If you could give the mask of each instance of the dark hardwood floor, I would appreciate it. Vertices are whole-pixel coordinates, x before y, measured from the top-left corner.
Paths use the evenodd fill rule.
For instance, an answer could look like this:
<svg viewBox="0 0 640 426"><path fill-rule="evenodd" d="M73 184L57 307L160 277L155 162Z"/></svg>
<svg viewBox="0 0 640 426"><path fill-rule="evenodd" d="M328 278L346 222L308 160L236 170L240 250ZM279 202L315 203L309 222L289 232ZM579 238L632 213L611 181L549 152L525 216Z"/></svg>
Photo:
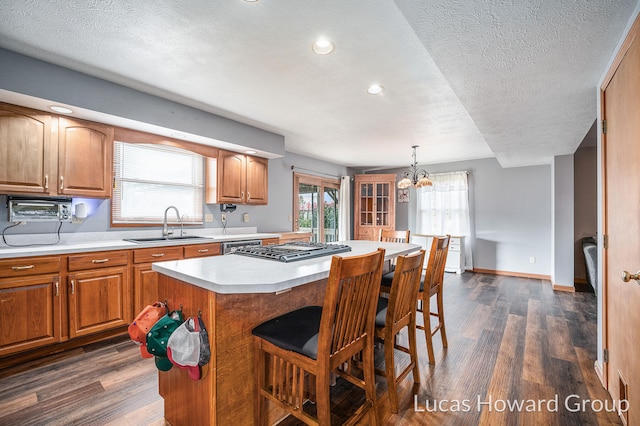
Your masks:
<svg viewBox="0 0 640 426"><path fill-rule="evenodd" d="M594 372L596 348L596 298L591 292L562 293L553 291L548 281L469 273L445 275L445 313L449 347L443 351L438 334L435 339L436 366L430 366L427 361L424 333L418 332L421 375L420 386L413 386L411 375L403 382L400 392L400 413L389 416L384 379L378 379L382 414L390 425L600 425L621 425L616 413L602 410L605 400L610 408L611 402ZM140 358L137 346L124 338L113 342L96 344L0 372L0 425L164 425L162 400L157 393L157 374L153 361ZM351 399L361 397L339 382L333 391L337 405L335 422L339 422L341 413L348 411ZM508 405L521 402L522 409L509 409ZM296 425L297 421L286 419L282 425Z"/></svg>

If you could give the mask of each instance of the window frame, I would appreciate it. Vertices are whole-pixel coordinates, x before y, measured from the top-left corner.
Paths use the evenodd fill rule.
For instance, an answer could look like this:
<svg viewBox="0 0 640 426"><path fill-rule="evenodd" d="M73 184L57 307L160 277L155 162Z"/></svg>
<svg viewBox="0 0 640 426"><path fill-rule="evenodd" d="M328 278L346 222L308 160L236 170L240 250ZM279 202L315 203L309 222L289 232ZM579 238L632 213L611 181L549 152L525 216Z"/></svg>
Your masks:
<svg viewBox="0 0 640 426"><path fill-rule="evenodd" d="M202 204L203 216L207 184L205 171L206 167L205 163L207 158L212 158L216 159L218 155L218 148L187 141L181 140L135 130L116 127L114 129L114 141L122 142L130 144L137 144L160 145L183 149L203 156L203 185ZM112 189L110 212L110 227L114 228L137 227L157 227L162 225L162 220L158 223L145 222L133 223L135 222L119 223L121 222L114 223L113 216L113 191ZM204 225L204 215L202 222L185 222L184 226L200 226ZM115 160L115 148L113 156L112 160ZM116 176L114 175L114 182L116 181Z"/></svg>

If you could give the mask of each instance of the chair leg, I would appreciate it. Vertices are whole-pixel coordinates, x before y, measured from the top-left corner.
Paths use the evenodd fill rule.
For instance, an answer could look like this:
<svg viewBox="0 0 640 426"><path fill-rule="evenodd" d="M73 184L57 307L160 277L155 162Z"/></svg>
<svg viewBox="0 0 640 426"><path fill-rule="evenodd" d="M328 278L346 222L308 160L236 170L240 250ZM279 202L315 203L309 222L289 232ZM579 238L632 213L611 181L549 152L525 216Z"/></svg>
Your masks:
<svg viewBox="0 0 640 426"><path fill-rule="evenodd" d="M435 365L435 357L433 347L431 325L431 320L429 298L425 301L423 300L423 309L422 313L423 315L424 329L427 348L429 364ZM428 306L424 306L425 304Z"/></svg>
<svg viewBox="0 0 640 426"><path fill-rule="evenodd" d="M413 317L409 324L408 330L409 348L410 358L413 365L413 375L414 383L420 383L420 377L418 355L417 350L416 327L416 315L413 315Z"/></svg>
<svg viewBox="0 0 640 426"><path fill-rule="evenodd" d="M330 400L330 375L327 371L326 374L321 374L317 376L315 381L316 385L315 395L316 397L317 420L319 425L331 425Z"/></svg>
<svg viewBox="0 0 640 426"><path fill-rule="evenodd" d="M438 314L439 326L443 347L448 347L445 324L444 312L443 307L443 291L442 286L439 290L437 297L437 302Z"/></svg>
<svg viewBox="0 0 640 426"><path fill-rule="evenodd" d="M398 412L398 399L396 383L395 369L394 350L395 336L387 336L385 338L384 350L385 366L385 372L390 402L390 408L392 413L397 414Z"/></svg>
<svg viewBox="0 0 640 426"><path fill-rule="evenodd" d="M365 390L366 398L371 402L370 419L371 426L375 426L379 425L375 377L374 345L373 336L368 336L366 337L371 340L365 345L363 356L363 372L365 383Z"/></svg>
<svg viewBox="0 0 640 426"><path fill-rule="evenodd" d="M265 364L264 353L260 348L260 342L256 341L254 345L258 346L254 352L254 365L256 377L256 388L254 396L254 424L262 426L266 424L266 405L263 397L260 391L264 388L265 380Z"/></svg>

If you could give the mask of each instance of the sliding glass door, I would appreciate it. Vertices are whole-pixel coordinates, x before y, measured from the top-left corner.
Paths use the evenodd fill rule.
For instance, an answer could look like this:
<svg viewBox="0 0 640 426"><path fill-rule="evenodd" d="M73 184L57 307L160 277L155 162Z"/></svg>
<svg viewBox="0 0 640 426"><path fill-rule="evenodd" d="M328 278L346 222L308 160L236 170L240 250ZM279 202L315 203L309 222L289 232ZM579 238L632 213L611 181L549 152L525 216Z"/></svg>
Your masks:
<svg viewBox="0 0 640 426"><path fill-rule="evenodd" d="M324 179L314 176L294 173L294 222L293 231L312 232L312 242L332 242L337 240L338 228L338 206L339 180Z"/></svg>

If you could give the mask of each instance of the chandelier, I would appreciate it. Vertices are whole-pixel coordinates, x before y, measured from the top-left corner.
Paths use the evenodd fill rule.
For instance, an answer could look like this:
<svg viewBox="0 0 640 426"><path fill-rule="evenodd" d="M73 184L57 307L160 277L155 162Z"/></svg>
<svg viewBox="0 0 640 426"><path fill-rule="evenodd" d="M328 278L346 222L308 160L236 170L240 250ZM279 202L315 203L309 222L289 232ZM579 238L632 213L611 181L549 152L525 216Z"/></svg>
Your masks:
<svg viewBox="0 0 640 426"><path fill-rule="evenodd" d="M403 178L398 182L397 187L403 189L412 186L416 188L433 185L432 181L429 179L429 175L427 171L423 169L417 169L416 152L417 144L416 146L412 146L413 150L413 163L411 164L411 168L403 173Z"/></svg>

